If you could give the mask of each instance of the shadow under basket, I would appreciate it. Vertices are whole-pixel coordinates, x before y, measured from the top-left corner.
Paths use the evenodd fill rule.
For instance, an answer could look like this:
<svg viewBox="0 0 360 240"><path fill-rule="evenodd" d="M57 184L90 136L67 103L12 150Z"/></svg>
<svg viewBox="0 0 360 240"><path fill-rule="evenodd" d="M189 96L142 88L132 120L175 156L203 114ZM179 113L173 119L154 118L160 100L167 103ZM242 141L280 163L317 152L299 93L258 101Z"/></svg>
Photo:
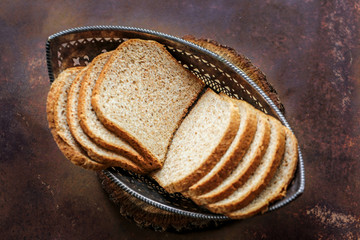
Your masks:
<svg viewBox="0 0 360 240"><path fill-rule="evenodd" d="M164 45L174 58L186 68L203 81L216 92L222 92L235 98L245 100L256 108L280 120L282 124L291 130L290 126L282 113L266 93L243 71L217 54L188 41L166 34L145 29L119 26L93 26L70 29L49 36L46 47L46 54L50 83L64 70L70 67L87 65L94 58L101 53L113 50L126 40L134 38L149 40L154 40ZM103 186L112 200L120 205L126 202L114 200L114 193L120 198L126 196L134 206L141 206L135 211L140 211L142 217L132 217L143 226L150 226L157 230L166 230L170 228L180 230L219 224L230 220L227 216L212 213L198 206L180 194L169 194L149 177L132 173L119 168L110 168L98 173ZM268 211L273 211L291 202L303 193L305 184L305 173L303 160L300 148L297 149L299 158L296 172L284 198L270 205ZM153 214L158 214L166 223L156 223L152 222L154 218Z"/></svg>

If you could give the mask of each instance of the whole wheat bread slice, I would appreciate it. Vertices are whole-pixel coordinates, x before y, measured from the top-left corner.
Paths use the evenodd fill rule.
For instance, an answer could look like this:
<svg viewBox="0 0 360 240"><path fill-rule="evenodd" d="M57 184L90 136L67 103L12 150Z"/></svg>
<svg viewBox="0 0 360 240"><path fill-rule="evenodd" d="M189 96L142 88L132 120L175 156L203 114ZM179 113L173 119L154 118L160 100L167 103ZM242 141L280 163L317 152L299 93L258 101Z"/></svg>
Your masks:
<svg viewBox="0 0 360 240"><path fill-rule="evenodd" d="M255 135L250 146L248 150L237 166L230 175L211 191L204 194L195 196L196 195L191 196L193 201L200 205L204 205L216 202L221 200L232 194L234 191L244 184L257 168L268 146L270 138L270 125L268 120L266 116L261 112L257 110L256 112L257 116L257 127Z"/></svg>
<svg viewBox="0 0 360 240"><path fill-rule="evenodd" d="M105 66L93 90L92 104L99 119L106 127L114 132L121 138L125 140L143 156L154 164L162 165L172 137L188 110L204 87L204 83L184 68L171 56L164 46L154 41L148 41L137 39L131 39L121 44L115 51Z"/></svg>
<svg viewBox="0 0 360 240"><path fill-rule="evenodd" d="M209 88L200 98L185 118L176 132L168 151L165 162L162 169L156 172L153 176L158 183L169 192L178 192L187 191L189 187L206 175L217 163L233 141L239 127L240 118L238 109L235 103L229 99L223 98L211 90Z"/></svg>
<svg viewBox="0 0 360 240"><path fill-rule="evenodd" d="M271 180L266 188L251 202L248 205L241 209L227 214L230 218L236 219L240 219L245 218L252 216L257 213L266 211L270 203L281 198L285 196L287 186L288 186L295 172L298 160L298 147L297 140L292 132L288 129L284 127L285 128L286 138L285 151L283 159L273 178Z"/></svg>
<svg viewBox="0 0 360 240"><path fill-rule="evenodd" d="M104 66L112 54L114 52L108 52L99 55L95 58L92 61L88 66L87 72L82 82L79 94L78 109L79 121L82 128L87 135L97 144L105 148L115 152L122 156L124 156L138 165L143 169L147 171L151 171L160 167L160 165L153 164L153 161L147 161L134 149L127 143L105 127L96 116L91 104L91 98L94 86Z"/></svg>
<svg viewBox="0 0 360 240"><path fill-rule="evenodd" d="M285 143L285 132L283 127L278 120L270 116L267 116L269 120L271 128L270 138L270 142L266 151L260 164L251 177L239 188L229 196L224 199L212 204L204 205L211 211L217 213L225 214L239 209L245 206L255 198L267 185L271 179L274 175L280 163L284 153Z"/></svg>
<svg viewBox="0 0 360 240"><path fill-rule="evenodd" d="M205 193L210 191L220 185L222 181L228 177L242 159L244 155L248 149L252 141L256 131L257 127L257 115L255 109L249 104L244 101L238 100L233 100L237 105L240 115L240 123L239 128L235 137L233 141L230 146L220 160L210 172L197 182L189 188L187 195L192 196L197 196ZM227 95L223 95L224 98L231 98L227 96Z"/></svg>
<svg viewBox="0 0 360 240"><path fill-rule="evenodd" d="M83 149L79 146L70 133L68 126L64 126L61 138L56 129L56 125L60 125L55 123L55 111L54 107L57 100L58 102L61 94L66 94L66 92L60 92L60 89L68 82L74 81L73 80L82 69L82 67L76 67L74 68L70 68L65 70L61 73L59 75L52 84L47 98L47 117L50 129L54 139L59 148L64 155L69 160L74 164L82 167L86 169L97 170L105 169L108 167L106 165L96 162L87 157L87 156ZM60 118L66 118L66 114L64 113L56 118L58 122Z"/></svg>
<svg viewBox="0 0 360 240"><path fill-rule="evenodd" d="M122 168L138 173L144 173L143 169L131 161L124 157L116 153L103 148L95 143L85 134L80 125L78 115L78 103L79 93L82 81L88 68L84 68L78 75L72 83L70 87L68 95L68 99L66 109L67 121L69 125L72 134L76 140L78 142L91 158L106 165L122 167Z"/></svg>

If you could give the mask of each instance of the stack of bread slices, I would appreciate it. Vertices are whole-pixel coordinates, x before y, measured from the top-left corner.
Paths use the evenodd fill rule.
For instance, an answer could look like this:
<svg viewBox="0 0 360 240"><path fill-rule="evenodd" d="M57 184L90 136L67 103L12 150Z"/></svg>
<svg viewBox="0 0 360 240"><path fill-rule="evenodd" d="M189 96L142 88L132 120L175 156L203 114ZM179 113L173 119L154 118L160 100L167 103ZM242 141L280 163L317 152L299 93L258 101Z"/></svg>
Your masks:
<svg viewBox="0 0 360 240"><path fill-rule="evenodd" d="M269 204L285 195L286 189L294 175L297 163L297 141L292 132L281 124L278 120L256 109L246 102L234 99L224 94L218 94L206 87L204 83L183 67L167 51L164 46L154 41L135 39L131 39L119 45L116 50L100 54L88 66L70 68L61 72L52 85L47 98L47 115L50 129L57 144L66 157L73 163L88 169L98 170L110 167L119 167L141 174L148 174L158 182L168 192L179 192L213 212L223 214L235 219L248 217L266 209Z"/></svg>

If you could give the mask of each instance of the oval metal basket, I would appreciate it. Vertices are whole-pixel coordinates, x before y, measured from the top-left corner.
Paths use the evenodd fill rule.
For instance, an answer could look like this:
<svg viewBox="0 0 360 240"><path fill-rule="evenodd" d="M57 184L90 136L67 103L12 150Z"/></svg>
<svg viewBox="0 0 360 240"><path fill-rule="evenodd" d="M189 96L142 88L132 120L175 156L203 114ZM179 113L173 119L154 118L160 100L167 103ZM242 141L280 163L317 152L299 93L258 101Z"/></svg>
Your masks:
<svg viewBox="0 0 360 240"><path fill-rule="evenodd" d="M129 39L136 38L157 41L165 46L170 53L186 68L202 80L210 87L217 92L223 92L233 97L247 101L258 109L279 119L283 125L292 130L281 112L267 95L244 72L220 56L206 49L177 37L150 30L130 27L116 26L91 26L70 29L51 35L48 39L46 46L46 56L50 82L54 80L60 72L67 68L77 66L85 66L95 57L104 52L113 50L121 43ZM103 172L121 188L133 196L157 208L177 214L200 219L215 220L230 220L226 216L214 214L196 205L190 200L179 194L169 194L150 178L129 172L119 168L109 168ZM305 173L303 160L300 148L298 148L299 158L297 169L293 180L288 189L286 196L282 199L270 205L269 212L277 209L289 203L303 193L305 184Z"/></svg>

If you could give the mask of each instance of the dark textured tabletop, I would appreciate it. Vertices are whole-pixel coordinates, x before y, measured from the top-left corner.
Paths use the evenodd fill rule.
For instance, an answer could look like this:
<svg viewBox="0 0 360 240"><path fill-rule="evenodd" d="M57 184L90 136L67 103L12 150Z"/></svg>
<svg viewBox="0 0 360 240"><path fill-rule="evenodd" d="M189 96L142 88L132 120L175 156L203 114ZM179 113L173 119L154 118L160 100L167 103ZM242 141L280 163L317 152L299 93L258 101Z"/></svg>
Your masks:
<svg viewBox="0 0 360 240"><path fill-rule="evenodd" d="M210 239L360 239L360 69L359 2L351 0L317 1L310 0L304 1L259 0L237 1L38 1L6 1L0 3L0 190L0 230L2 239ZM95 173L72 165L59 151L47 127L45 101L50 87L45 58L45 44L48 36L62 30L85 25L120 25L146 28L178 36L190 34L196 37L210 38L230 47L247 56L266 74L270 83L275 87L286 110L286 117L297 136L302 149L306 172L306 191L295 201L279 210L246 220L233 222L217 228L180 234L168 232L162 233L140 228L134 223L122 217L103 191Z"/></svg>

